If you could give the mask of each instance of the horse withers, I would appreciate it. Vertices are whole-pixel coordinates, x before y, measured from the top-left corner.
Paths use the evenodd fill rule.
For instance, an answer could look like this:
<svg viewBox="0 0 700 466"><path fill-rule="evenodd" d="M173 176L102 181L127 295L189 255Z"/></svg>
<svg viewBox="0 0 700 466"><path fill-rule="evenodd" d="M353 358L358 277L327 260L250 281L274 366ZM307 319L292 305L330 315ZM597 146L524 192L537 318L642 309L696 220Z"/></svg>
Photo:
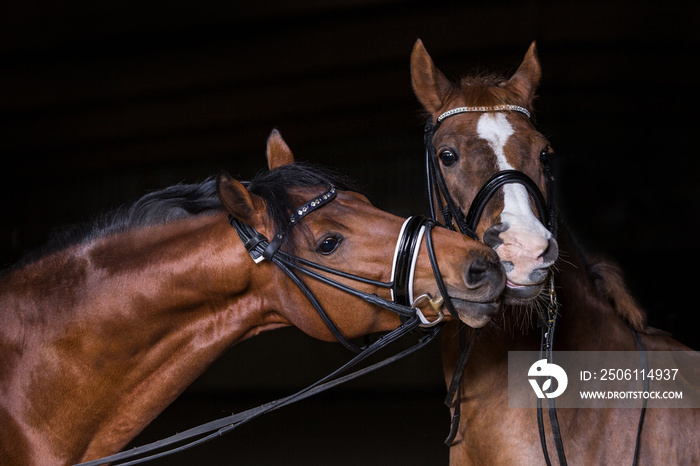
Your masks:
<svg viewBox="0 0 700 466"><path fill-rule="evenodd" d="M273 243L275 235L286 228L285 240L276 245L280 252L369 279L363 283L340 277L336 280L389 302L389 290L377 284L390 281L395 245L405 220L375 208L343 178L312 166L295 163L291 152L277 131L269 137L267 152L269 171L256 176L247 186L225 174L196 185L178 185L146 195L136 203L93 225L81 236L60 242L3 272L0 283L0 462L4 465L67 465L104 456L119 451L228 348L262 332L293 325L316 338L331 341L391 330L399 325L398 315L315 279L300 278L325 312L326 322L299 287L275 263L254 260L230 222L242 222ZM443 284L461 318L477 326L484 325L495 310L505 281L495 253L485 246L442 228L431 234ZM419 242L410 284L415 295L440 296L425 242ZM288 223L296 206L309 207L318 200L322 205L296 217L300 223L293 230ZM426 306L422 311L428 321L435 320L439 311Z"/></svg>
<svg viewBox="0 0 700 466"><path fill-rule="evenodd" d="M435 65L420 39L415 45L410 59L413 90L430 117L425 137L429 162L436 177L432 192L433 211L445 213L444 221L481 240L496 251L507 273L502 312L477 338L462 377L461 415L456 438L450 449L450 464L543 464L544 460L534 409L508 408L507 364L509 351L537 351L542 343L537 321L550 321L547 311L554 293L559 314L554 347L562 351L638 351L640 347L650 351L689 350L666 334L646 325L646 315L626 289L618 267L607 262L590 260L576 246L568 230L556 220L548 160L553 152L548 141L535 127L530 118L541 71L534 42L516 72L509 78L482 75L464 78L459 84L451 83ZM639 409L557 409L565 457L573 464L697 464L700 460L696 432L700 424L700 409L649 409L641 422ZM443 332L444 369L448 383L452 380L461 352L455 329ZM548 458L557 458L550 424L544 425ZM470 216L475 207L482 215Z"/></svg>

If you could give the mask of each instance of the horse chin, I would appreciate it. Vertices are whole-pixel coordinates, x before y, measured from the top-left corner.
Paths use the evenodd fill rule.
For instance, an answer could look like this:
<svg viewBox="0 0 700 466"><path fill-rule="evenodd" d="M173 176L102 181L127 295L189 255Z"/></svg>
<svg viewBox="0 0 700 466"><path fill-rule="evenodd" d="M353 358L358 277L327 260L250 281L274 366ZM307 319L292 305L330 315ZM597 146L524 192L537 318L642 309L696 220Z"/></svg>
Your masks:
<svg viewBox="0 0 700 466"><path fill-rule="evenodd" d="M473 328L479 328L484 327L499 310L500 306L500 301L495 301L487 303L476 303L453 298L452 301L459 318L464 323Z"/></svg>
<svg viewBox="0 0 700 466"><path fill-rule="evenodd" d="M523 304L537 298L540 294L545 284L545 280L536 284L520 285L507 281L502 297L503 296L507 304Z"/></svg>

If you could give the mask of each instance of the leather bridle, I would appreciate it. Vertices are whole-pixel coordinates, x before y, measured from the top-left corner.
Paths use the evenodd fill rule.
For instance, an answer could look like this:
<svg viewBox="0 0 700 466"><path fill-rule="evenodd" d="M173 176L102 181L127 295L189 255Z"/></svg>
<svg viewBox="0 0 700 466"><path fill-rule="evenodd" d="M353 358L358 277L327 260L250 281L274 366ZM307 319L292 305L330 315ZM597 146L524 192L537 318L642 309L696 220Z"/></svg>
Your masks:
<svg viewBox="0 0 700 466"><path fill-rule="evenodd" d="M347 348L358 355L334 372L306 388L292 395L249 410L219 419L156 442L103 458L86 462L75 466L94 466L137 458L119 465L123 466L138 464L182 451L216 438L259 416L326 390L392 363L414 352L428 344L440 332L443 315L440 308L444 304L452 315L457 315L439 270L432 240L432 230L437 222L422 216L409 217L403 224L396 246L390 282L377 281L327 267L291 254L281 249L286 236L278 232L271 241L252 227L229 215L229 222L236 231L253 261L259 263L265 260L277 265L301 290L316 310L335 337ZM297 273L304 275L341 290L351 295L398 314L402 322L398 328L380 337L376 342L359 347L348 340L339 330L310 289ZM428 293L414 298L412 284L418 251L424 238L434 276L441 296L433 297ZM345 374L354 366L400 338L420 328L425 332L413 346L370 366ZM324 193L294 210L288 219L290 229L297 225L306 215L334 201L338 190L330 184ZM388 300L341 283L327 275L332 275L383 288L389 288L393 300ZM437 319L429 321L417 306L428 303L438 315ZM168 448L158 453L154 452Z"/></svg>
<svg viewBox="0 0 700 466"><path fill-rule="evenodd" d="M494 194L504 185L514 183L524 186L534 203L540 219L551 233L556 236L557 224L555 206L553 199L553 178L546 149L541 152L540 156L546 187L548 203L536 183L525 173L515 170L502 170L497 172L488 179L477 193L466 215L454 201L447 187L436 153L434 142L435 134L446 119L463 113L500 112L505 111L521 113L530 119L530 114L528 110L516 105L503 105L495 107L459 107L441 114L434 124L430 119L426 124L424 135L426 154L427 185L431 216L437 218L435 206L440 206L440 212L446 227L460 231L474 239L479 239L476 230L483 211ZM448 446L453 444L458 430L460 417L461 379L472 347L479 332L475 329L467 345L465 336L466 328L462 327L460 334L460 356L444 403L453 408L453 413L450 432L445 442ZM540 323L542 330L541 351L545 352L548 361L552 362L553 339L559 307L554 286L554 278L550 273L550 302L547 315L540 315ZM548 409L556 447L560 464L565 465L566 461L553 398L548 400ZM545 460L550 465L546 444L540 399L538 397L538 424Z"/></svg>
<svg viewBox="0 0 700 466"><path fill-rule="evenodd" d="M273 242L268 242L266 238L251 227L230 216L229 219L253 259L259 262L261 257L277 265L288 275L307 297L333 334L349 350L358 353L363 349L349 342L337 328L308 287L293 271L296 271L385 309L397 313L403 321L414 317L419 319L421 327L430 327L442 320L442 312L437 309L438 319L430 322L416 305L413 290L413 280L418 252L423 238L425 238L429 257L436 282L444 300L444 304L453 315L457 315L451 300L446 292L446 288L438 267L432 240L432 230L436 224L433 220L422 216L409 217L402 226L396 246L393 262L391 280L387 282L368 279L360 276L328 267L290 254L278 248L283 239L281 234L275 234ZM290 219L290 227L295 226L309 213L327 204L335 198L336 188L331 185L324 194L297 209ZM320 272L391 290L392 300L388 300L371 293L367 293L339 282Z"/></svg>
<svg viewBox="0 0 700 466"><path fill-rule="evenodd" d="M424 141L426 148L426 164L427 186L431 217L437 221L435 205L440 206L440 210L445 226L454 230L458 228L464 234L478 240L476 229L481 216L488 202L498 189L506 184L515 183L523 185L533 200L540 219L555 238L557 233L557 222L553 188L553 181L547 149L541 152L540 158L546 186L547 202L536 183L528 175L516 170L503 170L496 173L481 187L471 204L466 217L461 209L454 201L446 185L436 154L436 149L433 142L437 131L446 118L465 113L498 112L507 111L521 113L530 119L530 112L525 108L515 105L502 105L491 107L461 107L450 110L438 116L434 125L431 119L425 124ZM470 341L466 342L466 329L463 325L460 332L460 343L461 353L450 384L445 402L448 407L454 407L450 432L445 442L450 447L453 443L458 430L460 415L461 380L471 349L480 329L474 329ZM541 329L540 357L544 357L552 364L554 333L560 305L557 299L553 274L550 273L549 282L547 312L538 316ZM556 411L554 398L547 398L548 411L556 452L561 466L567 465L565 453ZM542 409L542 399L537 398L537 417L539 434L544 458L547 465L552 466L547 449ZM633 461L633 466L637 464L641 433L646 407L646 399L644 399L638 425ZM647 368L646 351L637 331L632 330L640 355L640 364L643 369ZM648 381L643 389L648 390Z"/></svg>
<svg viewBox="0 0 700 466"><path fill-rule="evenodd" d="M550 167L548 151L543 150L540 157L544 174L548 204L536 183L523 172L515 170L502 170L497 172L484 183L472 202L466 215L453 199L446 184L436 153L436 149L433 142L438 129L447 118L464 113L501 111L513 111L523 113L529 118L530 114L527 110L518 106L509 105L494 107L462 107L451 110L440 115L434 125L431 119L426 123L424 134L424 142L426 149L426 168L428 193L431 217L437 220L435 205L441 206L440 210L445 226L452 229L459 229L462 233L479 240L476 230L478 223L487 204L494 194L505 184L515 183L523 185L534 201L540 218L550 232L555 236L557 226L555 205L553 201L553 178Z"/></svg>

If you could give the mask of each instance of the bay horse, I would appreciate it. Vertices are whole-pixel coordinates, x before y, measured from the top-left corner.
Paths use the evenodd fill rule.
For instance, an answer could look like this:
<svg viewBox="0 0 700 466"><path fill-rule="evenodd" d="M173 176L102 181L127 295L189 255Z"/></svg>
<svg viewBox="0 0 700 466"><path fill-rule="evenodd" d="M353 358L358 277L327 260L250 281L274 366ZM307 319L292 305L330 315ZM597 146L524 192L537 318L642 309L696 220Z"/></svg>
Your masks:
<svg viewBox="0 0 700 466"><path fill-rule="evenodd" d="M239 221L268 239L287 228L285 239L275 245L282 251L293 252L298 258L368 278L356 288L388 302L389 291L375 283L390 281L395 242L405 220L375 208L342 177L309 165L297 163L278 131L272 131L267 146L268 171L257 175L247 187L225 173L199 184L177 185L148 195L81 234L3 272L0 281L0 462L4 465L67 465L116 453L130 441L218 357L232 345L266 331L292 325L320 340L335 341L339 336L328 328L332 325L344 339L391 330L398 326L400 316L365 300L350 298L343 291L316 280L304 280L331 322L324 321L304 293L274 263L253 261L248 251L232 226ZM482 244L440 227L432 235L443 284L462 318L477 326L484 325L497 306L505 279L495 252ZM411 286L416 294L438 296L437 279L426 253L426 244L419 241ZM426 321L435 320L440 311L425 307ZM296 229L291 231L291 216L300 222ZM337 281L347 284L355 283L344 276ZM301 205L299 216L291 211Z"/></svg>
<svg viewBox="0 0 700 466"><path fill-rule="evenodd" d="M627 290L618 267L608 262L590 260L554 215L549 160L552 151L549 141L536 129L530 118L541 71L534 41L529 48L521 64L511 77L473 76L454 84L436 67L421 40L416 41L411 58L411 77L415 95L428 113L429 122L426 128L427 166L438 178L431 190L431 209L448 224L481 240L496 251L507 273L501 313L477 337L461 378L461 396L452 408L461 411L456 437L450 447L451 465L531 465L549 463L549 458L573 464L700 464L700 451L697 434L700 424L700 409L648 409L640 422L640 409L557 409L564 456L555 451L550 422L544 426L548 446L542 447L538 432L537 409L508 408L507 377L508 351L538 351L542 333L535 327L548 305L550 283L559 303L555 342L556 351L637 351L640 346L634 335L639 335L641 346L650 351L690 350L667 334L646 325L646 315ZM457 369L460 352L457 323L451 323L443 330L443 366L448 385ZM491 182L492 188L490 201L479 189ZM483 209L480 215L471 215L474 208ZM506 172L505 179L493 174Z"/></svg>

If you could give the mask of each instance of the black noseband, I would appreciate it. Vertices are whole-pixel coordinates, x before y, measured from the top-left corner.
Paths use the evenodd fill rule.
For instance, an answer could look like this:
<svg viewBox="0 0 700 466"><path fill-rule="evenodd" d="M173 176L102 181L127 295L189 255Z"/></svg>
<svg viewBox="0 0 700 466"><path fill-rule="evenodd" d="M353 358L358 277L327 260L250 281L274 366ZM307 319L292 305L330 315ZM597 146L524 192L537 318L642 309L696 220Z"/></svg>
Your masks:
<svg viewBox="0 0 700 466"><path fill-rule="evenodd" d="M429 222L424 216L413 216L405 223L396 248L393 270L392 289L392 298L396 303L408 306L412 306L413 297L411 288L412 284L412 273L413 269L412 265L417 257L421 238L424 231L423 227Z"/></svg>
<svg viewBox="0 0 700 466"><path fill-rule="evenodd" d="M486 182L477 194L471 205L465 220L468 227L474 232L476 227L486 205L498 189L507 184L516 183L524 186L533 200L537 209L539 217L547 226L550 232L553 226L549 223L553 220L547 210L547 204L539 188L536 184L530 177L519 171L515 170L504 170L496 173Z"/></svg>

